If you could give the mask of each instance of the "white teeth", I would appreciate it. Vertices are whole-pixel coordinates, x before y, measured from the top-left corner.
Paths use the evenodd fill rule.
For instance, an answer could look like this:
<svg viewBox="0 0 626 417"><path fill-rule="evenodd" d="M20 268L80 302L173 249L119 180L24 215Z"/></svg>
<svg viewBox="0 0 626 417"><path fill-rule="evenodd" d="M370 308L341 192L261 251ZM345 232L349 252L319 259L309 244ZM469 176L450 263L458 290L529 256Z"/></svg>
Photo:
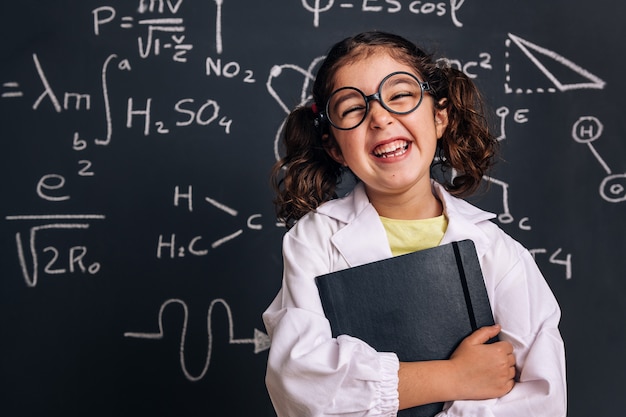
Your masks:
<svg viewBox="0 0 626 417"><path fill-rule="evenodd" d="M402 141L396 141L377 147L374 151L374 155L381 158L386 158L393 157L401 155L407 151L408 147L408 142Z"/></svg>

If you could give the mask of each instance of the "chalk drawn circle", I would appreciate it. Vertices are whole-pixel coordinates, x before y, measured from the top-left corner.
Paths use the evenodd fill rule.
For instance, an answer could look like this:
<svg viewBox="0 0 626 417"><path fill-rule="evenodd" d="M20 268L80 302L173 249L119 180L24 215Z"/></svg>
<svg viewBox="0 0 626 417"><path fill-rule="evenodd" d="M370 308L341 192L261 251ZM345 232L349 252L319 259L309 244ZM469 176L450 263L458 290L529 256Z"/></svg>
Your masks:
<svg viewBox="0 0 626 417"><path fill-rule="evenodd" d="M512 223L514 219L512 215L509 213L502 213L498 215L498 219L501 223L506 224Z"/></svg>
<svg viewBox="0 0 626 417"><path fill-rule="evenodd" d="M590 143L594 141L600 137L603 130L603 126L599 119L595 117L591 116L585 116L579 118L574 124L572 130L572 136L575 141L579 143ZM587 132L591 132L591 135L588 137L584 137L579 133L586 134Z"/></svg>
<svg viewBox="0 0 626 417"><path fill-rule="evenodd" d="M624 174L619 174L611 175L605 178L602 182L600 186L600 194L602 198L609 202L615 203L619 202L626 201L626 173Z"/></svg>
<svg viewBox="0 0 626 417"><path fill-rule="evenodd" d="M509 110L507 107L503 106L504 107L501 107L496 110L496 115L501 116L499 117L504 117L508 115L510 111Z"/></svg>

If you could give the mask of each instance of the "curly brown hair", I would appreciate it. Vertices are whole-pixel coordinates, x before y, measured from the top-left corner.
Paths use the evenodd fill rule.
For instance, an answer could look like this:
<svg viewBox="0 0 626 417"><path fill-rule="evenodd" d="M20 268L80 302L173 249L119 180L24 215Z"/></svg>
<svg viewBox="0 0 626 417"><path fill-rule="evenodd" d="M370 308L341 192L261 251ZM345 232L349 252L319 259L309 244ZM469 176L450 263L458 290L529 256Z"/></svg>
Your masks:
<svg viewBox="0 0 626 417"><path fill-rule="evenodd" d="M468 196L477 190L484 175L494 163L498 142L490 132L488 123L484 115L483 98L474 83L462 71L438 64L432 56L405 38L391 33L374 31L362 33L339 42L330 49L318 71L312 92L313 102L317 108L322 109L332 92L335 73L342 65L381 51L410 66L430 85L430 94L435 98L435 107L440 110L447 109L448 125L438 143L438 157L432 166L438 166L445 175L442 184L451 194L462 197ZM328 123L308 106L301 106L292 111L287 118L283 134L284 155L273 167L271 176L272 184L276 192L275 202L278 218L290 227L300 218L323 203L337 197L336 190L344 171L342 166L330 157L326 150L334 139Z"/></svg>

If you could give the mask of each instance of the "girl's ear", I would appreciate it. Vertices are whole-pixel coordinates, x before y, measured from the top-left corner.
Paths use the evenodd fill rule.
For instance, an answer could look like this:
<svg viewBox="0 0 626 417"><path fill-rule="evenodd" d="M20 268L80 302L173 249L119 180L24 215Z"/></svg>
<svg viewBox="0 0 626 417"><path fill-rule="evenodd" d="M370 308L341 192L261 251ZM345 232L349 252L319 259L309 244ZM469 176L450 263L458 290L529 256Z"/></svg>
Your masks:
<svg viewBox="0 0 626 417"><path fill-rule="evenodd" d="M436 129L437 139L440 139L445 131L448 125L447 99L443 97L438 103L435 109L435 125Z"/></svg>
<svg viewBox="0 0 626 417"><path fill-rule="evenodd" d="M330 137L329 134L324 134L322 137L322 143L325 150L331 158L341 165L345 165L345 159L344 159L340 148L337 143L335 139Z"/></svg>

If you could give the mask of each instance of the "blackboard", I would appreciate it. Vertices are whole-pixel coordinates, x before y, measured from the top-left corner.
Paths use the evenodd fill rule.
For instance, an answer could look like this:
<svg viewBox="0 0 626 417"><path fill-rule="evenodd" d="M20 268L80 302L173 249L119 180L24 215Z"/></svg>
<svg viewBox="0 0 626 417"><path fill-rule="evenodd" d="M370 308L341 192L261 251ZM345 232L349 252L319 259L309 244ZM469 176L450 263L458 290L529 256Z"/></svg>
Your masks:
<svg viewBox="0 0 626 417"><path fill-rule="evenodd" d="M263 382L268 343L260 316L281 285L280 241L285 229L276 223L268 179L270 167L281 150L276 141L288 110L306 100L312 74L331 43L362 30L378 29L396 32L422 44L473 77L489 100L489 112L502 145L503 159L487 181L491 190L473 202L498 214L497 223L531 250L563 309L562 331L568 352L569 416L618 415L626 408L623 382L626 378L626 125L624 121L625 5L607 1L354 0L250 1L132 0L49 1L4 1L0 75L1 199L0 210L0 413L5 416L199 416L274 416Z"/></svg>

